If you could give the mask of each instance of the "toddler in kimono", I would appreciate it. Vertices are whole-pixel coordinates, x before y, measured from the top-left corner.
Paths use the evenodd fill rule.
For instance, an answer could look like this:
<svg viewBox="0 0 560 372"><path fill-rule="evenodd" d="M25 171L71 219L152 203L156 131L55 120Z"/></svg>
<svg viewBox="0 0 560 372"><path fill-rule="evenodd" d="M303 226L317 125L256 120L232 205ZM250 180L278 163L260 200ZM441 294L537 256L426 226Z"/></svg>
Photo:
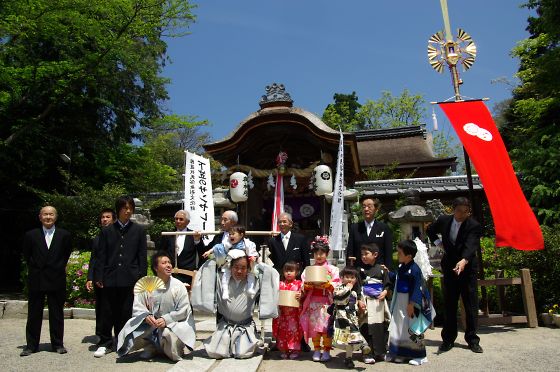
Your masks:
<svg viewBox="0 0 560 372"><path fill-rule="evenodd" d="M202 255L206 258L213 254L217 264L221 269L224 274L222 278L223 291L222 296L223 299L229 299L228 283L231 277L231 261L239 255L233 251L242 250L248 258L250 263L250 271L247 277L248 284L247 289L247 293L252 296L256 294L255 285L255 274L254 272L255 262L258 257L255 244L249 240L245 238L245 227L241 225L234 225L228 232L229 234L228 241L222 244L217 244Z"/></svg>

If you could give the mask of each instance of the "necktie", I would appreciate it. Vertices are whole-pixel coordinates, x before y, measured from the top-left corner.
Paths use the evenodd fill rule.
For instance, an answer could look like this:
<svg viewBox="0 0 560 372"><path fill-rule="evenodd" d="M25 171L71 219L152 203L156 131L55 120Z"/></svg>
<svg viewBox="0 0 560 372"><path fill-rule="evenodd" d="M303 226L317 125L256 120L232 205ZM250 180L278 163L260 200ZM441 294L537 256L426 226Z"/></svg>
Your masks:
<svg viewBox="0 0 560 372"><path fill-rule="evenodd" d="M48 248L50 248L50 247L52 240L52 234L53 236L52 232L47 232L45 235L46 243Z"/></svg>
<svg viewBox="0 0 560 372"><path fill-rule="evenodd" d="M287 250L289 239L290 238L286 235L284 235L282 239L285 250L286 248Z"/></svg>
<svg viewBox="0 0 560 372"><path fill-rule="evenodd" d="M453 221L452 224L450 232L450 238L453 243L455 243L457 236L459 228L459 224L455 221Z"/></svg>

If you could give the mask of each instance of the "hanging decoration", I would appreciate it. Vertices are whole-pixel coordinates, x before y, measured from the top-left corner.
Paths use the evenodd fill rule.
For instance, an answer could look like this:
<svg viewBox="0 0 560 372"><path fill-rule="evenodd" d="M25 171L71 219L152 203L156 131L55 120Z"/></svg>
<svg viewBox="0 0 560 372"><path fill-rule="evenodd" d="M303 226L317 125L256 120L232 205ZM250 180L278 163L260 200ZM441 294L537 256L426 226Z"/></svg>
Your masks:
<svg viewBox="0 0 560 372"><path fill-rule="evenodd" d="M329 166L323 164L318 166L314 168L313 173L313 177L314 181L313 190L317 196L321 196L333 192L332 176L332 172Z"/></svg>
<svg viewBox="0 0 560 372"><path fill-rule="evenodd" d="M298 185L297 186L297 181L294 175L292 174L291 178L290 179L290 185L294 190L297 189Z"/></svg>
<svg viewBox="0 0 560 372"><path fill-rule="evenodd" d="M245 202L248 198L248 192L247 175L241 172L234 172L230 177L230 195L231 199L234 203Z"/></svg>
<svg viewBox="0 0 560 372"><path fill-rule="evenodd" d="M278 219L280 214L284 212L284 198L283 175L286 169L286 162L288 158L287 153L281 151L276 158L276 164L277 168L276 177L275 193L274 198L274 206L272 218L272 222L271 231L279 231Z"/></svg>

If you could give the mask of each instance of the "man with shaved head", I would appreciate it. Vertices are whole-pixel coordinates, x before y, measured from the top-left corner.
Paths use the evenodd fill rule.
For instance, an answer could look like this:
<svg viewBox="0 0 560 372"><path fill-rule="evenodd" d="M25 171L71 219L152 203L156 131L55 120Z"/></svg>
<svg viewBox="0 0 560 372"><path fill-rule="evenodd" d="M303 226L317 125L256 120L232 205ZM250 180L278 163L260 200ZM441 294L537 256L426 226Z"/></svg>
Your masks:
<svg viewBox="0 0 560 372"><path fill-rule="evenodd" d="M23 246L23 255L28 267L28 312L26 330L26 345L19 356L27 356L38 351L39 345L45 299L47 298L49 317L50 338L52 351L62 354L67 352L63 343L64 323L63 308L66 297L66 266L72 250L71 236L69 232L54 225L57 219L57 210L51 206L46 206L40 209L39 218L42 226L29 231L25 234Z"/></svg>

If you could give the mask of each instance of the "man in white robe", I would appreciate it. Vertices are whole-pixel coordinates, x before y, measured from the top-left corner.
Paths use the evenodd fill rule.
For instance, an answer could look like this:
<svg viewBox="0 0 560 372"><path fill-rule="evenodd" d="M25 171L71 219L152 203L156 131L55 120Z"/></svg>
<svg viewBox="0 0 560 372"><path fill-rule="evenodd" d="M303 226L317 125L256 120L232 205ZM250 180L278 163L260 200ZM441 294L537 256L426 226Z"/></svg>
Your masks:
<svg viewBox="0 0 560 372"><path fill-rule="evenodd" d="M187 290L182 282L171 276L172 270L171 260L166 252L161 251L152 256L152 269L165 284L165 288L152 292L153 304L150 309L146 303L146 294L135 295L132 318L128 321L118 336L118 344L117 351L120 358L132 351L142 348L145 350L140 354L140 358L149 359L159 354L164 354L170 359L174 361L182 360L185 345L192 351L196 340L194 320Z"/></svg>
<svg viewBox="0 0 560 372"><path fill-rule="evenodd" d="M277 316L276 310L277 306L278 273L267 265L261 265L262 272L255 284L256 296L247 292L247 279L249 268L249 263L244 251L236 250L232 253L236 256L231 262L231 277L228 283L229 299L224 299L221 276L225 274L220 272L215 282L217 309L222 316L217 325L217 329L211 337L204 342L205 349L209 357L219 359L232 357L241 359L252 357L256 351L259 341L253 315L257 299L260 295L261 307L260 318L263 319ZM268 307L275 310L268 312ZM262 312L266 309L266 314Z"/></svg>

